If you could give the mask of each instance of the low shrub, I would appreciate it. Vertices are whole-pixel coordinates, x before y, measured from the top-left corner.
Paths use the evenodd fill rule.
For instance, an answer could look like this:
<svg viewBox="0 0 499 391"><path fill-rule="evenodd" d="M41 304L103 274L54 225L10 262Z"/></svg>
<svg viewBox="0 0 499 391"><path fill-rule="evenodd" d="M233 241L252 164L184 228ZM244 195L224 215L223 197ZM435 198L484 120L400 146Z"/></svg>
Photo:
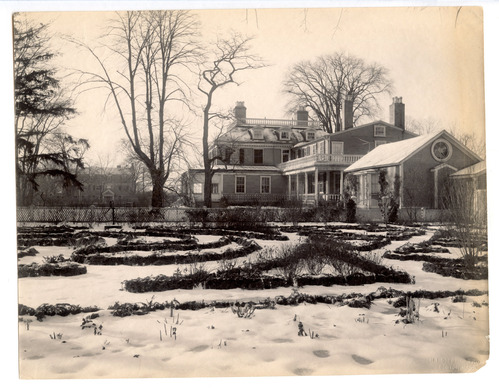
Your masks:
<svg viewBox="0 0 499 391"><path fill-rule="evenodd" d="M236 237L231 237L227 239L238 244L242 247L235 249L229 249L222 253L209 252L201 253L179 254L171 254L167 255L156 253L146 256L131 255L105 256L100 254L80 255L73 257L73 261L93 265L124 265L137 266L156 265L185 264L198 263L212 261L217 261L225 259L232 259L246 256L262 248L255 242Z"/></svg>
<svg viewBox="0 0 499 391"><path fill-rule="evenodd" d="M28 248L22 248L18 249L18 258L21 258L27 256L33 256L39 253L34 247L30 247Z"/></svg>
<svg viewBox="0 0 499 391"><path fill-rule="evenodd" d="M57 315L62 316L75 315L81 313L85 313L96 312L100 310L97 306L83 307L76 305L65 303L60 303L53 305L45 303L35 309L21 304L18 305L18 312L20 316L25 315L36 316L37 320L41 321L47 316L55 316Z"/></svg>
<svg viewBox="0 0 499 391"><path fill-rule="evenodd" d="M64 276L66 277L86 274L88 269L84 266L74 262L60 262L58 263L52 263L40 264L34 263L27 265L18 265L18 278L32 277L47 276Z"/></svg>

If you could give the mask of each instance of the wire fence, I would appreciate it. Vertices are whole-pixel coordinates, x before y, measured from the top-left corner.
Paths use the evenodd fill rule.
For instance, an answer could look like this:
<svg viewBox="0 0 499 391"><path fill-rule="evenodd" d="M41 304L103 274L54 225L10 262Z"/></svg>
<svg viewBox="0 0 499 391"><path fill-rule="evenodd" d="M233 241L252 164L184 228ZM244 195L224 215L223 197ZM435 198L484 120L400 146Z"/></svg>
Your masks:
<svg viewBox="0 0 499 391"><path fill-rule="evenodd" d="M163 208L155 209L135 207L30 207L17 207L17 222L22 223L42 222L53 223L69 222L78 223L122 223L127 222L131 223L138 222L184 222L188 220L184 209L180 208Z"/></svg>

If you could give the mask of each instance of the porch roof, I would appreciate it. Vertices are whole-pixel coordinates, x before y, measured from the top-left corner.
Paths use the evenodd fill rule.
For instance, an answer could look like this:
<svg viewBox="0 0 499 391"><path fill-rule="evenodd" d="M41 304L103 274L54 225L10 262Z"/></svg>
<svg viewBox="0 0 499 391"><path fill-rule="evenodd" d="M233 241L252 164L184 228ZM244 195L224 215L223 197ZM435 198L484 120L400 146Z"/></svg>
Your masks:
<svg viewBox="0 0 499 391"><path fill-rule="evenodd" d="M458 178L467 177L474 177L479 175L485 172L486 170L486 164L485 160L475 164L458 171L450 175L452 177L460 177Z"/></svg>

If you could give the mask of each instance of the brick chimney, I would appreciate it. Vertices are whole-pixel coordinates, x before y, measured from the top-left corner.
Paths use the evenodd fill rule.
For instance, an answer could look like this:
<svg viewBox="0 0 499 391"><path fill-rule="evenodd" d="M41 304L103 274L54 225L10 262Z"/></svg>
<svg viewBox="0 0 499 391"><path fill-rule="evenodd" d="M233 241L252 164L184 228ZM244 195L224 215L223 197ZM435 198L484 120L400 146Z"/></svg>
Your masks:
<svg viewBox="0 0 499 391"><path fill-rule="evenodd" d="M308 119L309 121L308 112L304 106L300 106L297 111L296 114L297 126L308 126Z"/></svg>
<svg viewBox="0 0 499 391"><path fill-rule="evenodd" d="M390 123L402 129L405 129L405 105L402 101L402 97L393 97L393 101L389 108L390 114Z"/></svg>
<svg viewBox="0 0 499 391"><path fill-rule="evenodd" d="M343 130L347 130L348 129L353 128L353 99L351 94L347 95L344 101L343 108Z"/></svg>
<svg viewBox="0 0 499 391"><path fill-rule="evenodd" d="M240 123L245 123L246 117L246 108L243 101L237 101L234 110L234 114L237 122Z"/></svg>

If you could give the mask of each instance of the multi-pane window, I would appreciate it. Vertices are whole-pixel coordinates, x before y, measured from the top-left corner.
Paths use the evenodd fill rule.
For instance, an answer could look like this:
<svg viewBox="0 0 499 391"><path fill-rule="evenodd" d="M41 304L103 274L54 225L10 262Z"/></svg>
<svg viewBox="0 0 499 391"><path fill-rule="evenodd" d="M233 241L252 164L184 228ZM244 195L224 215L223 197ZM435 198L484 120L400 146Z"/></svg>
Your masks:
<svg viewBox="0 0 499 391"><path fill-rule="evenodd" d="M263 149L255 149L254 152L254 164L263 164Z"/></svg>
<svg viewBox="0 0 499 391"><path fill-rule="evenodd" d="M315 155L317 154L317 146L318 145L314 144L312 146L312 154Z"/></svg>
<svg viewBox="0 0 499 391"><path fill-rule="evenodd" d="M244 149L241 148L239 151L239 164L244 164L245 160L245 153Z"/></svg>
<svg viewBox="0 0 499 391"><path fill-rule="evenodd" d="M244 176L236 176L235 188L235 192L238 193L245 193L246 191L246 177Z"/></svg>
<svg viewBox="0 0 499 391"><path fill-rule="evenodd" d="M380 145L382 145L387 143L386 140L375 140L375 148L379 146Z"/></svg>
<svg viewBox="0 0 499 391"><path fill-rule="evenodd" d="M374 136L377 137L386 137L386 127L384 126L379 126L379 125L374 127Z"/></svg>
<svg viewBox="0 0 499 391"><path fill-rule="evenodd" d="M219 192L219 184L217 183L212 183L211 186L211 193L214 194L218 194Z"/></svg>
<svg viewBox="0 0 499 391"><path fill-rule="evenodd" d="M306 138L307 142L309 140L314 140L315 138L315 132L311 131L310 131L306 133Z"/></svg>
<svg viewBox="0 0 499 391"><path fill-rule="evenodd" d="M290 160L290 150L282 150L282 162L286 162Z"/></svg>
<svg viewBox="0 0 499 391"><path fill-rule="evenodd" d="M260 179L261 189L261 193L267 194L271 192L271 177L267 176L262 176Z"/></svg>
<svg viewBox="0 0 499 391"><path fill-rule="evenodd" d="M288 140L290 139L289 132L287 131L281 131L280 135L280 139L283 140Z"/></svg>

